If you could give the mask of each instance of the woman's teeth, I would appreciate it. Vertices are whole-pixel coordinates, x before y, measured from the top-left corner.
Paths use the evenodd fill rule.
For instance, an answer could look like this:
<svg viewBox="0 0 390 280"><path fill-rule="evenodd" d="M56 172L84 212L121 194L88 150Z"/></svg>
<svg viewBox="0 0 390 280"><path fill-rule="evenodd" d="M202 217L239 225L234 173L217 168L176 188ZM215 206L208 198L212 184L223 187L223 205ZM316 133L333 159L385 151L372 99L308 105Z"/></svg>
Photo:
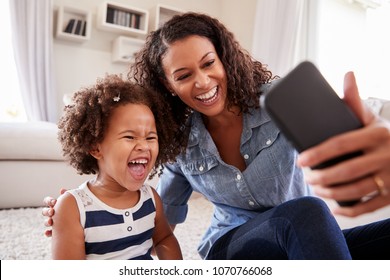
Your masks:
<svg viewBox="0 0 390 280"><path fill-rule="evenodd" d="M196 99L200 100L200 101L209 103L215 100L215 99L217 95L217 91L218 87L214 87L213 89L208 92L203 94L196 97Z"/></svg>

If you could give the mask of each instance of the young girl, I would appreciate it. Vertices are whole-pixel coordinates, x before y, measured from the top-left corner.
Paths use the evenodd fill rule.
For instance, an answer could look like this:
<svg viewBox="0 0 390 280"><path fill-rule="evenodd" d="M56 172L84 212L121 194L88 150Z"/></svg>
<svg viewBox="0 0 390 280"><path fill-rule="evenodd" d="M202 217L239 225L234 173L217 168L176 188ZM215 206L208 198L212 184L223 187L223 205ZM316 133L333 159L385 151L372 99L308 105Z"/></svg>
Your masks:
<svg viewBox="0 0 390 280"><path fill-rule="evenodd" d="M66 192L58 201L55 207L56 214L54 218L52 246L52 255L54 259L152 259L151 252L153 247L159 259L181 259L182 257L178 242L172 232L163 213L161 200L154 189L143 183L149 174L152 178L162 163L173 160L178 151L171 141L175 126L163 103L151 92L141 87L125 81L120 76L110 75L97 81L94 86L75 92L72 105L65 107L65 112L59 123L59 138L65 155L73 167L81 174L96 174L95 178L84 183L77 189Z"/></svg>

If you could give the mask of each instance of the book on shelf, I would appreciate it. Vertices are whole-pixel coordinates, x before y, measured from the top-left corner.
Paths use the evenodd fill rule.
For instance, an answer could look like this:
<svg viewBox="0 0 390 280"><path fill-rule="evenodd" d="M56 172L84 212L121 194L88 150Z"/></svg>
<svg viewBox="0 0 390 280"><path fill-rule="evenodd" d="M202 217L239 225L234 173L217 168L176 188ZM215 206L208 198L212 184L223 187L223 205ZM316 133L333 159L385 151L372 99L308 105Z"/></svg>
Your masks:
<svg viewBox="0 0 390 280"><path fill-rule="evenodd" d="M75 29L74 34L79 35L81 35L82 29L82 27L83 21L79 19L79 21L78 19L76 25Z"/></svg>
<svg viewBox="0 0 390 280"><path fill-rule="evenodd" d="M81 36L82 34L82 36L86 36L86 33L87 21L83 21L82 32Z"/></svg>
<svg viewBox="0 0 390 280"><path fill-rule="evenodd" d="M140 29L140 25L141 15L137 14L134 14L135 19L132 25L133 28Z"/></svg>
<svg viewBox="0 0 390 280"><path fill-rule="evenodd" d="M68 23L65 28L64 32L67 33L72 33L70 34L74 33L74 31L76 26L75 22L76 24L76 20L74 19L70 19Z"/></svg>
<svg viewBox="0 0 390 280"><path fill-rule="evenodd" d="M108 7L107 10L106 17L106 21L107 23L111 23L114 24L114 15L116 11L116 10L111 7Z"/></svg>
<svg viewBox="0 0 390 280"><path fill-rule="evenodd" d="M130 26L131 18L131 13L127 12L125 14L125 26L128 27Z"/></svg>

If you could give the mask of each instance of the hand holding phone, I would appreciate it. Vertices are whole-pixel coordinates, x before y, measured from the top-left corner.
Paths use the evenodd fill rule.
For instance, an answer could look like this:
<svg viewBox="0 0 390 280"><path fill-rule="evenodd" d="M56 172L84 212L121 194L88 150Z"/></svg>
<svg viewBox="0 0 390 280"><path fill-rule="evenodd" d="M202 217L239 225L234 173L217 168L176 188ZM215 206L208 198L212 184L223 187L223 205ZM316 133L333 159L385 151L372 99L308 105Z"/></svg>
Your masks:
<svg viewBox="0 0 390 280"><path fill-rule="evenodd" d="M335 92L312 62L306 61L301 63L283 78L277 81L266 94L262 96L261 101L262 105L274 121L281 131L297 150L299 152L303 151L320 143L329 138L338 134L360 128L362 124L357 117ZM335 164L341 161L360 155L361 151L335 158L312 167L312 169L321 169ZM337 203L341 206L351 206L359 201L345 201Z"/></svg>

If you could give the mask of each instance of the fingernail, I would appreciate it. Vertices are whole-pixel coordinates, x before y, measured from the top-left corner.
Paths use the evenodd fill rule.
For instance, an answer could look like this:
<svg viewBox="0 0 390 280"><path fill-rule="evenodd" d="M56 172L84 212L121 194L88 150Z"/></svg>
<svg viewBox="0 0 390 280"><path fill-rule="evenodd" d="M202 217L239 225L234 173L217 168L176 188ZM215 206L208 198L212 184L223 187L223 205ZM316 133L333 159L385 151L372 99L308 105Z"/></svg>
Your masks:
<svg viewBox="0 0 390 280"><path fill-rule="evenodd" d="M312 170L308 167L304 167L302 168L305 180L308 183L310 183L312 175Z"/></svg>
<svg viewBox="0 0 390 280"><path fill-rule="evenodd" d="M53 209L52 208L48 210L48 213L50 216L53 215Z"/></svg>
<svg viewBox="0 0 390 280"><path fill-rule="evenodd" d="M307 157L305 153L303 152L304 153L300 153L297 158L297 161L298 165L302 166L302 167L306 165Z"/></svg>

